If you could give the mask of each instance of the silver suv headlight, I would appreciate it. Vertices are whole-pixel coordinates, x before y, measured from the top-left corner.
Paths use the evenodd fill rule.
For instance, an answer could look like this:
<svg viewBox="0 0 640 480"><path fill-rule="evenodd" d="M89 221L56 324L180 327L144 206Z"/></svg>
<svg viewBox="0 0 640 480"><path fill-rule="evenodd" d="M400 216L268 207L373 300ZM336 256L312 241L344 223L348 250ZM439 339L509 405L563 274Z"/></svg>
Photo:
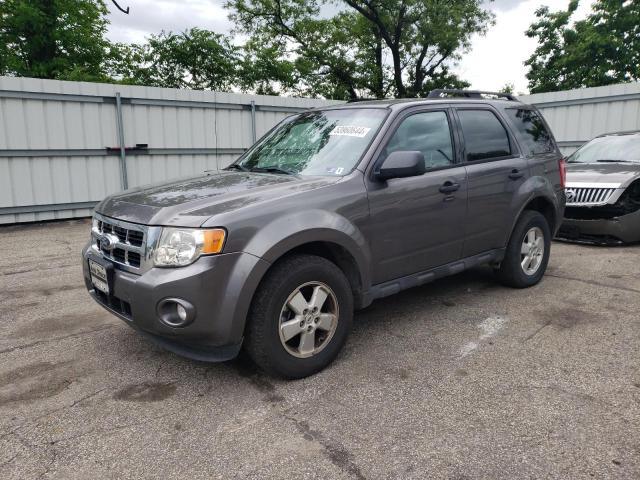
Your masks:
<svg viewBox="0 0 640 480"><path fill-rule="evenodd" d="M154 252L154 266L167 267L185 266L192 263L202 255L219 254L222 250L224 245L226 234L225 229L187 229L181 228L163 227L159 240Z"/></svg>

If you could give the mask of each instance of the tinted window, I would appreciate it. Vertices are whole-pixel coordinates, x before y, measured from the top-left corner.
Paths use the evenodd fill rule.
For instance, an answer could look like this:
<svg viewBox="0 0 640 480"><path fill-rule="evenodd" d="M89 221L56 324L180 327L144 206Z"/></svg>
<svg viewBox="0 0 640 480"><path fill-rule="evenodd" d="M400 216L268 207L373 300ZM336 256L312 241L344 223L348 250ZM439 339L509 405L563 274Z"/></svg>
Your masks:
<svg viewBox="0 0 640 480"><path fill-rule="evenodd" d="M387 155L395 151L419 151L423 153L427 169L450 165L453 161L453 149L448 119L445 112L435 111L415 114L410 116L403 120L391 139L386 149Z"/></svg>
<svg viewBox="0 0 640 480"><path fill-rule="evenodd" d="M466 148L466 161L474 161L506 156L511 155L510 146L507 132L494 113L488 110L459 110L458 113L460 120Z"/></svg>
<svg viewBox="0 0 640 480"><path fill-rule="evenodd" d="M525 109L507 109L506 111L511 118L515 127L520 134L524 144L525 153L530 154L538 154L552 152L554 149L550 134L546 128L542 119L538 113L534 111Z"/></svg>

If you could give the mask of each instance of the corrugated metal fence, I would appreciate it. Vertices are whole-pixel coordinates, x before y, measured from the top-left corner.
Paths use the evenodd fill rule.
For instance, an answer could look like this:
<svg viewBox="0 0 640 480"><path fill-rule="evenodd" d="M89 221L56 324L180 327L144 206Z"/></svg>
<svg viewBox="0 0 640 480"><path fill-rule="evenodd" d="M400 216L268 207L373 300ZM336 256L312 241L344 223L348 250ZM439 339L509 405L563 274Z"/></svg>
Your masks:
<svg viewBox="0 0 640 480"><path fill-rule="evenodd" d="M0 77L0 224L88 216L97 201L124 188L195 174L227 166L267 130L288 115L308 108L335 103L321 100L168 89L78 82L68 82L22 78Z"/></svg>
<svg viewBox="0 0 640 480"><path fill-rule="evenodd" d="M96 202L108 195L124 188L190 175L226 166L272 126L289 114L309 108L338 102L320 100L153 88L118 85L0 77L0 224L88 216ZM547 119L564 153L568 154L596 135L612 131L640 129L640 83L627 84L521 96L522 101L536 105Z"/></svg>
<svg viewBox="0 0 640 480"><path fill-rule="evenodd" d="M598 135L616 131L640 130L640 83L623 84L529 95L518 97L521 101L535 105L542 113L549 124L563 153L570 154L584 143Z"/></svg>

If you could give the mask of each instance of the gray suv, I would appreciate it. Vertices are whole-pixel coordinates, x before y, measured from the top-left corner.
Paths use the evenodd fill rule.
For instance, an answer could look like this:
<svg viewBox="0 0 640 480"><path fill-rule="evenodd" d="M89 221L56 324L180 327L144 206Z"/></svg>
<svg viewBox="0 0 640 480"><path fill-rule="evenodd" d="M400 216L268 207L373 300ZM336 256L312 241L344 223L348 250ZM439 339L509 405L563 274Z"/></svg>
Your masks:
<svg viewBox="0 0 640 480"><path fill-rule="evenodd" d="M425 99L360 102L309 111L285 119L224 171L207 173L194 178L127 190L104 199L95 209L90 241L82 252L85 283L91 297L130 326L170 351L198 360L223 361L235 357L243 346L254 361L267 372L290 378L305 377L327 366L338 355L350 330L354 310L366 307L375 300L481 264L492 265L501 283L518 288L533 286L543 277L550 254L550 243L564 215L564 164L551 133L539 112L509 96L482 92L438 90Z"/></svg>

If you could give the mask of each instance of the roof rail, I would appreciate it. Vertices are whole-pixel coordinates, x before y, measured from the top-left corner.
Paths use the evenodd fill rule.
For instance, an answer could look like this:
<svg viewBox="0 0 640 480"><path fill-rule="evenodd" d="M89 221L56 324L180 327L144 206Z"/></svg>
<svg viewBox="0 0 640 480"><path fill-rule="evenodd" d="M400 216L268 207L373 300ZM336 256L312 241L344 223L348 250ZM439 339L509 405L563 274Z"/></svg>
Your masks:
<svg viewBox="0 0 640 480"><path fill-rule="evenodd" d="M479 99L483 99L483 96L495 96L499 98L503 98L510 101L518 101L514 95L508 93L485 91L472 90L454 89L436 89L429 92L427 98L444 98L449 96L454 97L456 96L466 98Z"/></svg>
<svg viewBox="0 0 640 480"><path fill-rule="evenodd" d="M356 99L351 98L346 101L346 103L354 103L371 101L382 100L386 100L383 98L384 99L372 98L362 98L358 97L360 98L354 98Z"/></svg>

